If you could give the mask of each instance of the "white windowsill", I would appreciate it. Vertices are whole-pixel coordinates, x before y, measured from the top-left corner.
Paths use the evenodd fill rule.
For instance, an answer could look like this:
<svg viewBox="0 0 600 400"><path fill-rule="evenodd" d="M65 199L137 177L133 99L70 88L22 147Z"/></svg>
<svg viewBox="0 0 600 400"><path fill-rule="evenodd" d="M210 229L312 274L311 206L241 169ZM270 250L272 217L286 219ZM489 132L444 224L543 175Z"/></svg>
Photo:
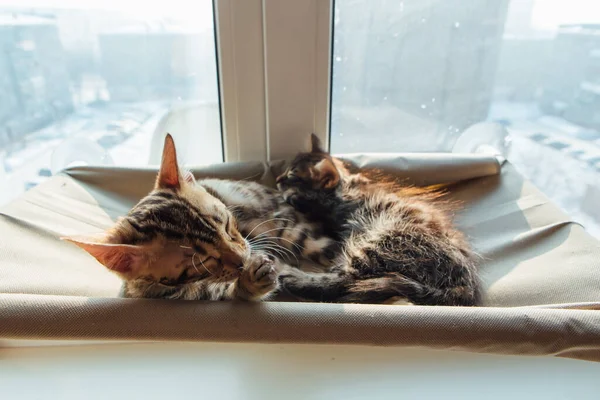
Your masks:
<svg viewBox="0 0 600 400"><path fill-rule="evenodd" d="M80 399L187 398L228 399L359 399L392 398L529 399L596 399L600 386L600 363L545 357L494 356L453 352L353 346L275 345L188 343L141 343L125 344L5 348L0 351L0 385L4 398L35 399L40 398Z"/></svg>

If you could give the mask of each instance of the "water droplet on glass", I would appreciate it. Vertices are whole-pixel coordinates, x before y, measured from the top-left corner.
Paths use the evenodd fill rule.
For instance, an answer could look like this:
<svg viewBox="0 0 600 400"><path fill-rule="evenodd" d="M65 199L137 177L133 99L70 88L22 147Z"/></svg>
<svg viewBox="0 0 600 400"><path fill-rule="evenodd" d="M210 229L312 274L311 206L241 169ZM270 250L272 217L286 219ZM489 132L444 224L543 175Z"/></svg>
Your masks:
<svg viewBox="0 0 600 400"><path fill-rule="evenodd" d="M399 35L399 33L395 33L394 32L393 37L398 37Z"/></svg>
<svg viewBox="0 0 600 400"><path fill-rule="evenodd" d="M455 22L454 25L455 28L459 28L460 26L460 22Z"/></svg>
<svg viewBox="0 0 600 400"><path fill-rule="evenodd" d="M456 127L455 132L459 132L459 129L457 128Z"/></svg>
<svg viewBox="0 0 600 400"><path fill-rule="evenodd" d="M339 56L334 59L338 62L340 62L342 60L341 57L339 57Z"/></svg>
<svg viewBox="0 0 600 400"><path fill-rule="evenodd" d="M343 89L343 91L346 91L347 89L348 88L344 86Z"/></svg>
<svg viewBox="0 0 600 400"><path fill-rule="evenodd" d="M387 100L389 98L386 96L384 96L383 100Z"/></svg>
<svg viewBox="0 0 600 400"><path fill-rule="evenodd" d="M356 121L360 121L360 118L358 117L356 117Z"/></svg>
<svg viewBox="0 0 600 400"><path fill-rule="evenodd" d="M432 97L431 102L435 102L436 100L437 99L433 98Z"/></svg>
<svg viewBox="0 0 600 400"><path fill-rule="evenodd" d="M426 21L425 17L424 19L423 17L421 20L421 23L425 23Z"/></svg>
<svg viewBox="0 0 600 400"><path fill-rule="evenodd" d="M448 130L452 130L453 126L451 124L448 128Z"/></svg>
<svg viewBox="0 0 600 400"><path fill-rule="evenodd" d="M421 104L421 108L424 109L428 108L427 107L425 104Z"/></svg>
<svg viewBox="0 0 600 400"><path fill-rule="evenodd" d="M340 137L344 137L342 136L345 134L341 133L339 135Z"/></svg>

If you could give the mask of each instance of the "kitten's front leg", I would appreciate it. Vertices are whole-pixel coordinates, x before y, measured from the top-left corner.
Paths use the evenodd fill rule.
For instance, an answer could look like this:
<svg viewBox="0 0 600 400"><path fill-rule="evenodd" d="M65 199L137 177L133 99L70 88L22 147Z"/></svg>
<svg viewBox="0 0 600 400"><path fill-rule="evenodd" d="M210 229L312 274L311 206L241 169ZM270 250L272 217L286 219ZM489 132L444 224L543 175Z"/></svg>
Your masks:
<svg viewBox="0 0 600 400"><path fill-rule="evenodd" d="M308 273L295 268L287 267L279 274L280 289L284 292L300 299L321 302L335 302L347 293L348 286L350 283L350 277L335 272L325 273Z"/></svg>
<svg viewBox="0 0 600 400"><path fill-rule="evenodd" d="M264 299L274 292L277 288L277 270L274 261L265 255L257 255L252 258L244 268L237 283L237 297L243 299L253 301L259 301Z"/></svg>

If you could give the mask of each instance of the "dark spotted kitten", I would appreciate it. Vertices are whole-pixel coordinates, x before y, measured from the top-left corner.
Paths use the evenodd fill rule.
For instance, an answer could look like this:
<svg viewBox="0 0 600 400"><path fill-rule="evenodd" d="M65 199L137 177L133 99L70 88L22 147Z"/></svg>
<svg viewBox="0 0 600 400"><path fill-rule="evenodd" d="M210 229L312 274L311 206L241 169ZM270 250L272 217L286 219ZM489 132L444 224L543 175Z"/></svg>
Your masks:
<svg viewBox="0 0 600 400"><path fill-rule="evenodd" d="M277 262L272 255L317 259L324 254L333 254L333 241L316 234L317 225L307 222L282 200L276 191L251 182L238 182L212 179L196 182L190 173L182 174L179 170L173 138L167 134L161 164L154 190L131 209L125 217L119 219L113 228L100 237L79 237L65 238L88 252L101 263L124 280L124 297L164 298L194 300L227 300L231 299L262 300L272 294L277 289Z"/></svg>
<svg viewBox="0 0 600 400"><path fill-rule="evenodd" d="M435 201L435 193L400 187L396 184L374 181L362 173L351 174L341 161L332 157L324 151L317 137L312 135L312 152L298 154L284 174L276 180L287 201L310 219L319 220L326 226L326 232L332 237L342 242L343 250L334 261L329 273L310 274L290 269L280 275L280 281L286 291L297 297L313 301L471 306L479 304L481 294L473 254L463 235L453 227L450 218Z"/></svg>

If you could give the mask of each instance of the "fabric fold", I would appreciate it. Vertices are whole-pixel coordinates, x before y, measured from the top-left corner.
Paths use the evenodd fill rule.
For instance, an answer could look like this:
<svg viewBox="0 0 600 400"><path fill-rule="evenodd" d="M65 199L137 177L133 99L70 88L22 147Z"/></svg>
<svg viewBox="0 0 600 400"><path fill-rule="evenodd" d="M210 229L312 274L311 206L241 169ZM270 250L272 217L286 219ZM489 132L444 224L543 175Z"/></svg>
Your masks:
<svg viewBox="0 0 600 400"><path fill-rule="evenodd" d="M7 339L112 340L127 340L162 341L166 340L232 342L350 344L361 345L418 347L502 354L541 355L560 356L573 353L579 354L578 358L600 361L600 313L595 311L528 308L466 308L448 307L320 304L271 302L259 303L209 302L77 297L73 296L4 295L0 299L0 336Z"/></svg>

